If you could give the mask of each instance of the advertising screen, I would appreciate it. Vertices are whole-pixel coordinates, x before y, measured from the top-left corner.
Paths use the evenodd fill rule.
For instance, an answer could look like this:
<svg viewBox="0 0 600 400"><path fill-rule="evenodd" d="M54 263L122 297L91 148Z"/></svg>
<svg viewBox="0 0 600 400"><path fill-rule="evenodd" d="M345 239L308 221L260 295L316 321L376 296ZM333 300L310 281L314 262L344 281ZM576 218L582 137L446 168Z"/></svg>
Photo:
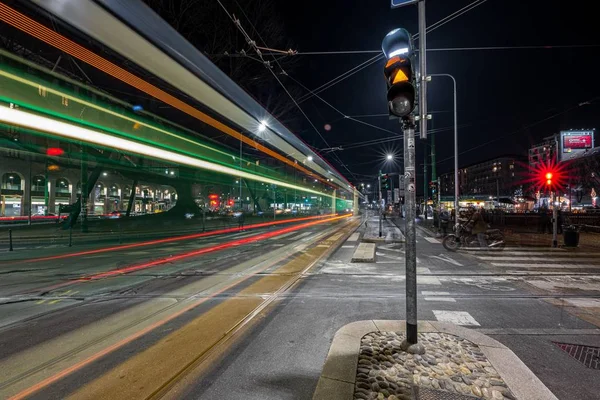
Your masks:
<svg viewBox="0 0 600 400"><path fill-rule="evenodd" d="M563 152L569 152L573 149L587 149L592 148L592 136L588 134L581 135L573 135L563 136Z"/></svg>

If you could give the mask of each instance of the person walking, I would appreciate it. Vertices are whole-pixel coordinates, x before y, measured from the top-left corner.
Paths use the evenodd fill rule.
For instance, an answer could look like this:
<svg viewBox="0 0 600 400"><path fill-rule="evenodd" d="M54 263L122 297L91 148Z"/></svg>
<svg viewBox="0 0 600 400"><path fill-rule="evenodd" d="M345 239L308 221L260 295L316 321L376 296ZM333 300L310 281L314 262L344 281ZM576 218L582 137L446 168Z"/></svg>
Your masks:
<svg viewBox="0 0 600 400"><path fill-rule="evenodd" d="M472 233L476 235L481 249L487 249L486 233L487 229L487 224L484 219L482 214L483 210L477 210L472 218L473 224Z"/></svg>
<svg viewBox="0 0 600 400"><path fill-rule="evenodd" d="M446 209L442 209L442 210L439 217L440 227L441 228L443 237L447 236L447 231L450 220L450 215Z"/></svg>

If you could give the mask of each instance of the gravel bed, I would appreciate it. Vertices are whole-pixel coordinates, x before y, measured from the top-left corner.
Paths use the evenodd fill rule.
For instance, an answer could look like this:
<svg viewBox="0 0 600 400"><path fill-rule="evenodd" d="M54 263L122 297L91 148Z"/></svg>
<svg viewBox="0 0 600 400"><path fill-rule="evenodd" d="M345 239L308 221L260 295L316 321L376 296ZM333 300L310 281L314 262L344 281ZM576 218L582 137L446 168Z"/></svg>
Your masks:
<svg viewBox="0 0 600 400"><path fill-rule="evenodd" d="M498 373L492 366L477 345L457 336L443 333L421 333L418 340L427 349L424 355L413 355L402 351L400 347L405 333L387 332L374 332L364 336L361 341L355 388L354 399L368 399L411 400L412 385L486 399L501 400L505 399L514 400L514 396Z"/></svg>

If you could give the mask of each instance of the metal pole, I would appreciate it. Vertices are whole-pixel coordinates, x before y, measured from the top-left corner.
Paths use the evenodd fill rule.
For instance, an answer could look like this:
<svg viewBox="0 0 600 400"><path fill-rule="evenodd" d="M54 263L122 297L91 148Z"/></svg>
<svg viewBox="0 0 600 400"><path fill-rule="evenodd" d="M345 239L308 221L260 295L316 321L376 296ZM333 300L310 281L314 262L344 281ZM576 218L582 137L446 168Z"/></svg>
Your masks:
<svg viewBox="0 0 600 400"><path fill-rule="evenodd" d="M420 73L419 111L420 121L420 139L427 139L427 93L426 86L427 82L426 63L426 12L425 0L421 0L418 4L418 14L419 36L419 51Z"/></svg>
<svg viewBox="0 0 600 400"><path fill-rule="evenodd" d="M405 182L406 191L405 195L406 211L405 234L406 238L405 251L406 298L406 339L403 347L410 352L417 353L425 352L423 346L414 346L417 342L417 287L416 264L416 233L415 216L416 206L415 165L415 148L414 123L409 119L404 119L402 123L404 138L404 149L405 156L404 160Z"/></svg>
<svg viewBox="0 0 600 400"><path fill-rule="evenodd" d="M81 145L81 185L80 205L81 209L80 214L80 226L81 232L88 232L87 221L87 216L88 212L87 208L88 192L87 161L86 153L85 149L83 145ZM132 190L136 190L133 187Z"/></svg>
<svg viewBox="0 0 600 400"><path fill-rule="evenodd" d="M12 229L10 229L8 230L9 236L9 251L13 251L12 233Z"/></svg>
<svg viewBox="0 0 600 400"><path fill-rule="evenodd" d="M429 193L428 186L429 182L428 177L428 170L427 166L428 158L427 146L427 142L423 142L425 143L424 152L424 175L423 182L424 186L423 201L424 205L423 206L423 214L426 221L427 219L427 202Z"/></svg>
<svg viewBox="0 0 600 400"><path fill-rule="evenodd" d="M558 225L557 222L558 211L556 203L557 202L556 197L556 192L553 192L552 198L553 204L553 238L552 247L554 248L558 247L557 232Z"/></svg>
<svg viewBox="0 0 600 400"><path fill-rule="evenodd" d="M453 75L447 74L433 74L430 76L444 76L452 79L453 85L454 114L454 178L455 186L454 190L455 202L455 215L458 216L459 200L459 184L458 151L458 135L457 112L457 85L456 80ZM455 221L456 225L458 223Z"/></svg>
<svg viewBox="0 0 600 400"><path fill-rule="evenodd" d="M31 205L32 197L32 186L31 188L32 182L32 160L30 157L29 164L29 173L28 182L29 186L28 197L28 204L29 204L27 212L28 218L28 225L32 225L32 203Z"/></svg>
<svg viewBox="0 0 600 400"><path fill-rule="evenodd" d="M68 247L72 247L72 223L69 228L69 238Z"/></svg>
<svg viewBox="0 0 600 400"><path fill-rule="evenodd" d="M379 210L379 237L382 237L382 199L381 180L381 171L379 171L378 178L379 198L378 206Z"/></svg>
<svg viewBox="0 0 600 400"><path fill-rule="evenodd" d="M45 179L44 198L45 210L43 215L48 216L49 212L48 207L49 209L49 186L48 188L49 183L48 178L49 180L48 167L48 160L46 157L45 164Z"/></svg>

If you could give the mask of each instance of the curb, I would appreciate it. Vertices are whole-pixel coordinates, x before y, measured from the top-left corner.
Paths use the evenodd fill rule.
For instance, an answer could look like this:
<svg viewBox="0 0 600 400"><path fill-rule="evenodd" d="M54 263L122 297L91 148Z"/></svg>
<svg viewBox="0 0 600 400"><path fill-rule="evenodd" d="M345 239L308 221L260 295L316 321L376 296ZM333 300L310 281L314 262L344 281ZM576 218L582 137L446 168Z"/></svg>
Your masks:
<svg viewBox="0 0 600 400"><path fill-rule="evenodd" d="M313 396L313 400L349 400L353 399L359 352L362 337L372 332L383 332L390 331L405 332L405 320L365 320L351 323L344 326L337 331L324 364L322 373ZM477 345L516 397L521 400L558 400L555 396L511 350L499 342L482 333L453 324L434 321L419 321L418 330L423 333L445 333L461 337Z"/></svg>
<svg viewBox="0 0 600 400"><path fill-rule="evenodd" d="M361 262L365 262L370 263L375 262L376 245L372 243L361 242L357 247L352 257L351 262L356 263Z"/></svg>

